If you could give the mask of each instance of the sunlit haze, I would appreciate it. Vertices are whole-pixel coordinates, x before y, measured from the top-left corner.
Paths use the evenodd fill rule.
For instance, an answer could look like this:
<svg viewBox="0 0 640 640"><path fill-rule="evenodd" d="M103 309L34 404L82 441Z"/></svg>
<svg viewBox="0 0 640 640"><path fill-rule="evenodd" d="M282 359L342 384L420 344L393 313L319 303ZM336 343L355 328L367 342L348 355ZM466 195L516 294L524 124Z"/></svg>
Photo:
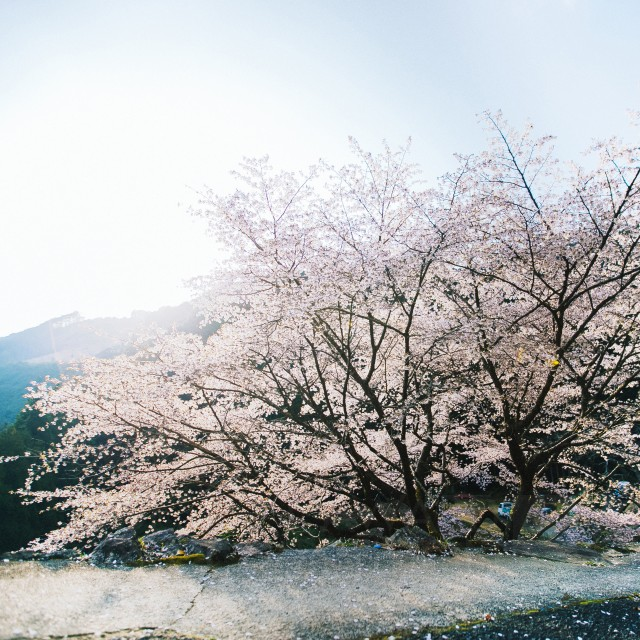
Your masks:
<svg viewBox="0 0 640 640"><path fill-rule="evenodd" d="M234 186L229 174L243 157L269 154L277 167L300 169L323 157L336 164L348 160L348 136L355 136L365 148L376 150L384 138L394 147L412 138L412 158L431 180L453 166L452 153L480 151L485 136L476 116L486 109L501 109L516 126L531 118L539 132L557 134L559 154L572 159L596 137L618 134L631 137L627 109L640 109L640 76L637 72L639 5L637 1L525 0L387 1L366 0L174 1L0 0L0 337L76 310L86 317L122 315L184 301L191 296L183 282L210 269L217 247L189 212L204 184L223 193Z"/></svg>

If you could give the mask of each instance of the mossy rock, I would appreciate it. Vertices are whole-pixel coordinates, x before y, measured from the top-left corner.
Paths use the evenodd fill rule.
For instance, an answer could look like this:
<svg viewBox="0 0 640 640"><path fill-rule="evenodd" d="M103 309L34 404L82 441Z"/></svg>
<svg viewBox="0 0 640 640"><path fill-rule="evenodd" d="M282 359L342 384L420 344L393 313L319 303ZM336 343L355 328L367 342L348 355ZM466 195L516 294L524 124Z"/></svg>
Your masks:
<svg viewBox="0 0 640 640"><path fill-rule="evenodd" d="M196 564L208 564L204 554L200 553L194 554L181 554L158 558L134 561L126 564L133 567L147 566L161 564L171 565Z"/></svg>

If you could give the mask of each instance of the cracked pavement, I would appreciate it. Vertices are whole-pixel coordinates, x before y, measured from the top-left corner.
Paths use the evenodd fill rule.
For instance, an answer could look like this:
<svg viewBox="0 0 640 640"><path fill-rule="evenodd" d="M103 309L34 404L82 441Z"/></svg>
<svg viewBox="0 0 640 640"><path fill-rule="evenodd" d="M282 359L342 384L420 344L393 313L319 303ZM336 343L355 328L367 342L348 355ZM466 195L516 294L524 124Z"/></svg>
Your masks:
<svg viewBox="0 0 640 640"><path fill-rule="evenodd" d="M239 564L216 568L198 565L108 569L94 567L82 562L15 562L0 564L0 640L86 634L103 634L124 630L171 630L187 636L203 636L229 640L253 638L355 639L396 629L422 630L426 627L450 624L459 620L479 618L488 612L496 614L557 604L563 596L585 599L629 594L640 590L640 554L632 554L605 565L551 561L540 558L460 552L453 558L419 556L412 553L366 548L327 548L322 550L294 551L246 559Z"/></svg>

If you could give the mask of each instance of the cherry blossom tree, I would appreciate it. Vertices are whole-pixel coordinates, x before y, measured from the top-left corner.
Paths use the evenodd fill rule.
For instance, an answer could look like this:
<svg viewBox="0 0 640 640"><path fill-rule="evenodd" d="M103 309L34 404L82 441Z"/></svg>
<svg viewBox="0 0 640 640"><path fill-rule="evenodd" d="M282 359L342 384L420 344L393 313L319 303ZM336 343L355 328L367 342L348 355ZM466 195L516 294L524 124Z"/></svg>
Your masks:
<svg viewBox="0 0 640 640"><path fill-rule="evenodd" d="M227 265L204 283L206 313L224 324L206 343L194 336L165 336L132 357L84 362L82 375L60 382L52 380L34 391L42 411L55 412L74 420L50 464L81 458L86 464L78 486L57 495L74 514L68 526L50 536L53 543L97 533L120 522L136 523L161 512L182 521L189 532L204 535L234 529L246 536L269 535L285 543L294 528L307 525L322 535L350 537L385 535L410 522L441 538L438 517L443 491L453 479L469 473L452 454L453 448L467 447L471 461L473 437L448 417L458 401L458 381L449 367L458 347L447 338L458 330L458 319L442 314L436 285L439 254L447 241L438 194L417 185L415 168L406 163L404 150L372 156L353 144L357 162L338 170L322 165L306 175L273 172L265 160L246 162L238 176L245 186L226 198L205 194L200 212L231 251Z"/></svg>
<svg viewBox="0 0 640 640"><path fill-rule="evenodd" d="M445 260L452 270L446 276L447 293L464 319L465 342L475 350L479 375L468 378L469 401L481 406L487 420L494 424L493 438L506 445L518 495L505 534L507 538L517 538L549 466L556 463L570 472L572 481L588 481L592 475L584 463L592 453L637 465L639 439L633 437L634 420L638 420L638 383L640 379L640 245L640 161L638 147L627 148L615 139L593 147L600 159L595 170L562 166L552 158L551 138L534 139L530 128L521 135L509 129L500 116L486 116L494 132L492 149L476 157L463 159L459 172L451 177L453 206L461 229L457 244L451 243Z"/></svg>
<svg viewBox="0 0 640 640"><path fill-rule="evenodd" d="M595 170L565 169L551 159L550 139L515 134L498 118L491 118L495 144L484 154L460 159L460 167L433 189L424 188L404 149L371 155L353 143L354 163L338 169L322 163L303 174L273 171L266 159L245 161L237 175L241 187L227 197L205 192L198 213L228 250L227 260L200 283L204 319L223 323L207 341L196 335L167 334L145 342L136 355L83 362L81 374L40 384L31 392L42 412L64 416L66 432L60 444L43 459L44 470L59 470L68 463L80 470L77 484L49 493L26 490L32 501L54 499L71 513L69 524L48 536L45 547L90 538L123 523L150 526L164 522L178 523L189 533L202 536L233 531L246 538L267 536L287 544L303 530L318 536L380 538L409 523L442 538L439 519L447 487L464 480L483 485L496 479L517 487L516 505L504 535L517 538L551 463L579 475L590 452L629 460L639 452L632 433L639 374L638 325L639 228L638 153L615 142L597 147L603 161Z"/></svg>

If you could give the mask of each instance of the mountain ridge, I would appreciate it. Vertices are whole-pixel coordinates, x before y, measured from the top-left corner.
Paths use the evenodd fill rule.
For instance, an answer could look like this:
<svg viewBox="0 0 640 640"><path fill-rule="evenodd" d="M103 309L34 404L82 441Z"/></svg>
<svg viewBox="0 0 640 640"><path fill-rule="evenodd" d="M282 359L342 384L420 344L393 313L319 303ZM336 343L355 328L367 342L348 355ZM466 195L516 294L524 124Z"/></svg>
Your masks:
<svg viewBox="0 0 640 640"><path fill-rule="evenodd" d="M194 307L188 301L177 306L166 306L154 311L134 311L130 316L122 318L112 317L105 317L86 319L76 312L53 318L33 327L0 338L0 364L53 362L62 363L70 362L86 357L112 357L127 350L135 336L154 327L159 329L166 330L174 328L180 331L199 332L199 321Z"/></svg>
<svg viewBox="0 0 640 640"><path fill-rule="evenodd" d="M204 336L209 335L216 327L201 328L197 311L189 301L176 306L165 306L155 311L134 311L130 316L122 318L109 317L86 319L76 312L50 319L41 324L0 338L0 425L11 423L24 405L23 394L33 379L39 380L47 375L56 376L70 363L89 357L110 358L131 351L135 338L153 329L198 333Z"/></svg>

